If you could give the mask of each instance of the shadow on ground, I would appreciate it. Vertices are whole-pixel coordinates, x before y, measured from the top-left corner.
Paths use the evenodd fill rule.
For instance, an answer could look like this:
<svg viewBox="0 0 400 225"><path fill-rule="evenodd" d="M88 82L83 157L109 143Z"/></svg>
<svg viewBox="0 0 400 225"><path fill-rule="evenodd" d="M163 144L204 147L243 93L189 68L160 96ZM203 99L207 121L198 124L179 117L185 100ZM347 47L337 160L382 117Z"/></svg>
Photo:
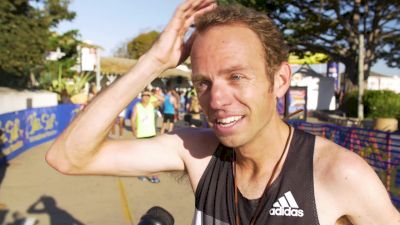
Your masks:
<svg viewBox="0 0 400 225"><path fill-rule="evenodd" d="M42 196L28 208L27 212L31 214L48 214L48 215L50 219L50 224L53 225L63 224L68 225L83 225L83 223L81 222L66 211L58 207L57 204L56 200L52 197L48 196Z"/></svg>

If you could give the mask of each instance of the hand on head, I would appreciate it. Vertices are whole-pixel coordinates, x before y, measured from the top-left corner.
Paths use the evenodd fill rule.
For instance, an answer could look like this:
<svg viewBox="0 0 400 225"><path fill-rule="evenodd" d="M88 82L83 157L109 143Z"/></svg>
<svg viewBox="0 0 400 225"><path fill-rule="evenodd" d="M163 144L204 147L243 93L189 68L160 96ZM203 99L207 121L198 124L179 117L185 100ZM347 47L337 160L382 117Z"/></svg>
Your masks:
<svg viewBox="0 0 400 225"><path fill-rule="evenodd" d="M178 7L165 29L149 51L148 54L157 63L165 69L176 67L188 57L190 53L192 38L190 38L185 44L185 36L189 28L194 22L195 17L211 10L217 5L213 0L187 0Z"/></svg>

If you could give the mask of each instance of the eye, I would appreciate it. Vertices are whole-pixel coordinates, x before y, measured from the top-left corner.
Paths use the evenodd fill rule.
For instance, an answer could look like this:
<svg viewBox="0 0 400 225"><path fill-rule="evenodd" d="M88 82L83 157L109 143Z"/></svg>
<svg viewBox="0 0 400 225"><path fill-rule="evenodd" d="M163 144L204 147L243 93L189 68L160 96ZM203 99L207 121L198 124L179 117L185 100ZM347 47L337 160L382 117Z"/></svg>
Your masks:
<svg viewBox="0 0 400 225"><path fill-rule="evenodd" d="M241 74L235 73L236 74L232 74L231 77L232 80L238 81L244 78L243 77Z"/></svg>
<svg viewBox="0 0 400 225"><path fill-rule="evenodd" d="M197 92L200 93L206 90L208 90L206 89L210 86L210 82L205 80L200 80L195 82L194 81L194 86Z"/></svg>

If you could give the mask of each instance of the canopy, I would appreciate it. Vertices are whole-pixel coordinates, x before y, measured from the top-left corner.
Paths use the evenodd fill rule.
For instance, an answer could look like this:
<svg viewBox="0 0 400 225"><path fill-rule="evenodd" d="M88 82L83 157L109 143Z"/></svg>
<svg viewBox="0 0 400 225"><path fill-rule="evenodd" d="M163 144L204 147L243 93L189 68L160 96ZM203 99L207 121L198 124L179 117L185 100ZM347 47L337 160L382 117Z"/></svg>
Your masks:
<svg viewBox="0 0 400 225"><path fill-rule="evenodd" d="M325 54L321 53L316 53L306 52L303 57L300 57L294 54L290 54L289 57L289 64L318 64L327 62L329 60L329 56Z"/></svg>
<svg viewBox="0 0 400 225"><path fill-rule="evenodd" d="M100 63L101 73L106 75L110 74L115 75L122 75L126 73L136 64L137 60L124 58L108 57L102 57ZM181 76L190 79L191 75L191 71L185 71L178 68L172 68L174 69L169 69L160 74L160 77L174 77Z"/></svg>

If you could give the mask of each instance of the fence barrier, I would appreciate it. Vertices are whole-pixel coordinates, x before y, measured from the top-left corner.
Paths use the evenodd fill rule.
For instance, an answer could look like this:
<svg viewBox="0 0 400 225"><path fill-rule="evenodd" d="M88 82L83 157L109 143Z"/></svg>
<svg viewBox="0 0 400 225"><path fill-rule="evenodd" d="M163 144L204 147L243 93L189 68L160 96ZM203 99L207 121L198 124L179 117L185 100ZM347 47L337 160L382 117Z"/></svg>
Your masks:
<svg viewBox="0 0 400 225"><path fill-rule="evenodd" d="M314 124L301 121L289 121L290 124L295 127L313 134L324 137L331 140L337 144L342 146L356 153L365 159L374 169L384 184L392 199L397 208L400 208L400 134L360 128L350 127L345 127L328 124Z"/></svg>
<svg viewBox="0 0 400 225"><path fill-rule="evenodd" d="M62 104L54 107L39 108L35 108L8 113L0 115L0 166L5 165L10 160L14 158L23 152L37 145L53 139L61 133L67 126L78 111L80 106L72 104Z"/></svg>

